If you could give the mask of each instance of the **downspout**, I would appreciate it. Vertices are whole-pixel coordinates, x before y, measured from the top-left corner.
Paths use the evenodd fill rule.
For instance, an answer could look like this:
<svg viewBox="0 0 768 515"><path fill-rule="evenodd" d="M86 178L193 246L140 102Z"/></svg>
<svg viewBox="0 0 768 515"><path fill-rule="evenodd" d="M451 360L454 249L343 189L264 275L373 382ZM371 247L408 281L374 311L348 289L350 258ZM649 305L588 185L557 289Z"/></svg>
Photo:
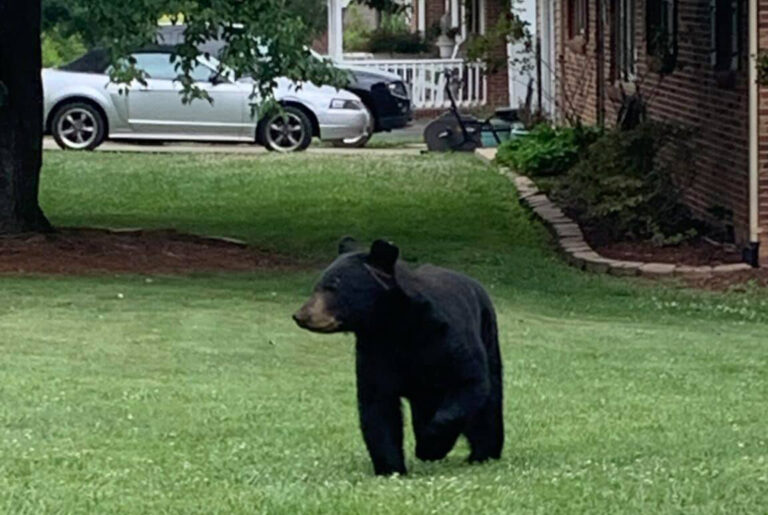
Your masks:
<svg viewBox="0 0 768 515"><path fill-rule="evenodd" d="M759 128L758 124L759 88L757 74L758 33L758 11L756 1L750 1L748 17L749 29L749 144L749 217L750 239L749 247L744 252L745 261L754 267L759 266L759 213L758 194L759 184L758 180L759 170Z"/></svg>
<svg viewBox="0 0 768 515"><path fill-rule="evenodd" d="M568 109L566 98L565 75L566 70L565 65L565 40L566 24L564 2L560 4L560 18L559 31L555 32L557 41L559 39L559 47L560 51L555 66L554 76L560 83L560 102L561 108L558 110L562 112L563 119L569 122L567 113Z"/></svg>
<svg viewBox="0 0 768 515"><path fill-rule="evenodd" d="M604 70L605 60L604 47L605 49L605 32L604 28L605 16L605 5L603 0L597 0L596 27L596 67L597 119L598 126L604 127L605 123L605 74Z"/></svg>

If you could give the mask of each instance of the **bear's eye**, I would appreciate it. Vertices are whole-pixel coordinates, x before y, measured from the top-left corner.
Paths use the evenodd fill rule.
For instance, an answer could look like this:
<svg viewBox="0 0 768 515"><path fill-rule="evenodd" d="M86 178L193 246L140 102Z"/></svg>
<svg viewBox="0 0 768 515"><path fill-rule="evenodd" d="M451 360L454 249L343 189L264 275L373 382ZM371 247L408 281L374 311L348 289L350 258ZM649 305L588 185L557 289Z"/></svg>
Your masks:
<svg viewBox="0 0 768 515"><path fill-rule="evenodd" d="M323 289L327 291L331 291L332 292L337 291L341 283L341 278L338 276L334 276L323 285Z"/></svg>

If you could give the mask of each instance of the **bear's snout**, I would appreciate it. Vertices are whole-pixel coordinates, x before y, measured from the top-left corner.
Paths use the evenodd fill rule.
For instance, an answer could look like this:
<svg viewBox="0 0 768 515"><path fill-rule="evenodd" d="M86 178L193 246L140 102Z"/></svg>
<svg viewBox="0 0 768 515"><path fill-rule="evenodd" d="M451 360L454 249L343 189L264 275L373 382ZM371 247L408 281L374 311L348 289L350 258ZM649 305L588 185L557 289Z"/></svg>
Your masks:
<svg viewBox="0 0 768 515"><path fill-rule="evenodd" d="M340 323L336 318L328 309L328 300L325 294L318 292L313 295L292 317L299 326L310 331L322 333L328 333L336 331L340 327Z"/></svg>

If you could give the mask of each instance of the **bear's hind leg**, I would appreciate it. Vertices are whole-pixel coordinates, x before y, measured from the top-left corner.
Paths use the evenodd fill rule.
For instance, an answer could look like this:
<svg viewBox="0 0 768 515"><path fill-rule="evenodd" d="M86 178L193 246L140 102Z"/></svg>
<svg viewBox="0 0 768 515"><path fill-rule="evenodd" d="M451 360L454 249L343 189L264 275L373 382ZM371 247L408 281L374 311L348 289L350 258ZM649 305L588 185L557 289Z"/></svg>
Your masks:
<svg viewBox="0 0 768 515"><path fill-rule="evenodd" d="M475 414L464 433L470 445L471 451L468 462L483 462L489 459L500 459L502 451L504 438L504 433L501 402L494 394L483 408Z"/></svg>
<svg viewBox="0 0 768 515"><path fill-rule="evenodd" d="M411 407L413 427L415 436L416 446L415 454L418 459L424 461L437 461L443 459L453 448L460 434L458 429L447 429L440 433L435 434L428 431L429 422L433 419L434 415L438 408L438 402L423 400L411 400Z"/></svg>

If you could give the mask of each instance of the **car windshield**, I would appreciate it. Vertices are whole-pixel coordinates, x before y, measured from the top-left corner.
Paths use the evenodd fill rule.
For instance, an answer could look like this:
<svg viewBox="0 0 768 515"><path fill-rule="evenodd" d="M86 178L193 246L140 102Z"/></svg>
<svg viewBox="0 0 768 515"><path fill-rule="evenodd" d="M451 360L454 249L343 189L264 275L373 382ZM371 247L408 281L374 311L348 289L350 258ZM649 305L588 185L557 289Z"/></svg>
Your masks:
<svg viewBox="0 0 768 515"><path fill-rule="evenodd" d="M136 67L144 71L149 78L160 80L175 80L181 72L178 60L175 61L171 60L171 54L163 53L137 53L132 55L136 62ZM190 71L190 77L197 82L205 82L209 81L214 72L210 67L200 62Z"/></svg>

